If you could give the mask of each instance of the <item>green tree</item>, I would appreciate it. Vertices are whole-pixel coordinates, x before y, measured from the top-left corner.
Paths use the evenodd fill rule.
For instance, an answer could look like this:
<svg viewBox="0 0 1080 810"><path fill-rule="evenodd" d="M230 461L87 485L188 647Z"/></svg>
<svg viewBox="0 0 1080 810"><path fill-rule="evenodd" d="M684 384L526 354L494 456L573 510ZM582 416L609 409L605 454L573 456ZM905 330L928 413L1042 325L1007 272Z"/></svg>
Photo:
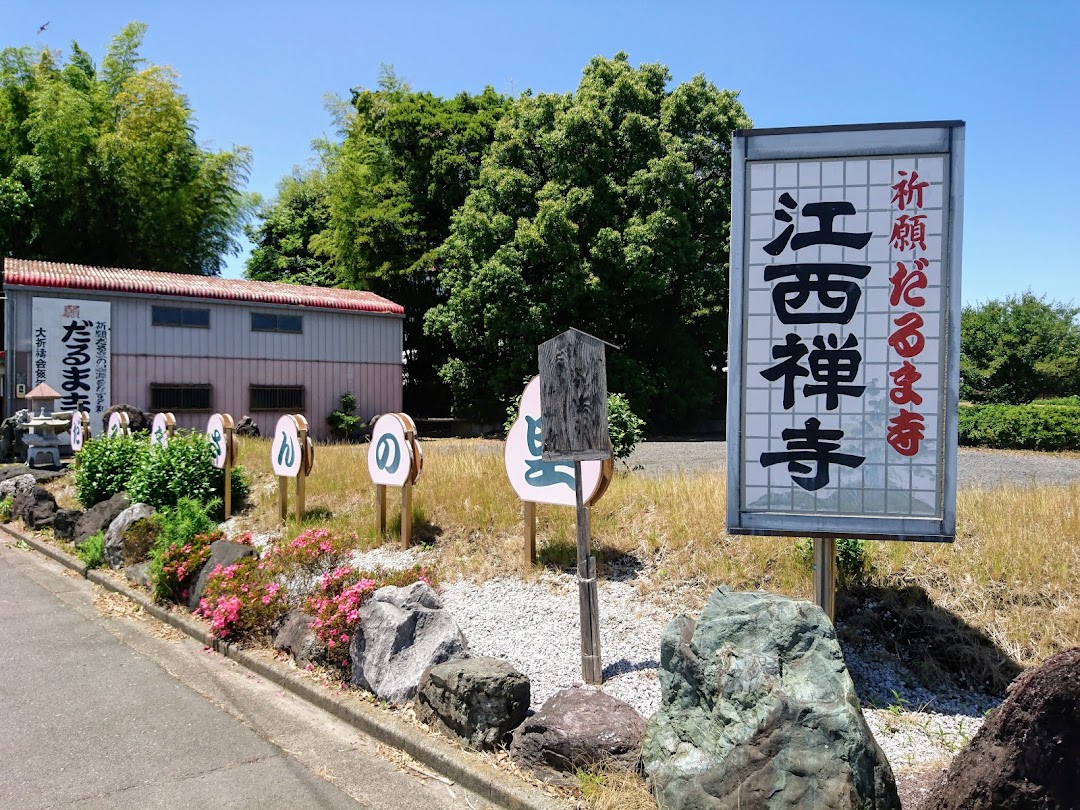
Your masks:
<svg viewBox="0 0 1080 810"><path fill-rule="evenodd" d="M1045 296L1037 296L1029 291L1019 296L1009 296L1004 301L994 300L963 308L961 318L960 398L978 403L1022 404L1040 398L1080 393L1080 326L1077 322L1080 307L1045 300Z"/></svg>
<svg viewBox="0 0 1080 810"><path fill-rule="evenodd" d="M254 199L241 190L251 161L247 148L213 153L196 145L193 113L170 67L147 65L138 52L147 26L131 22L113 40L99 68L75 42L65 63L60 52L9 47L0 52L0 254L26 258L210 274L220 273L223 254L237 252L235 237Z"/></svg>
<svg viewBox="0 0 1080 810"><path fill-rule="evenodd" d="M405 307L406 408L415 413L443 412L449 405L448 393L437 373L449 356L450 348L444 335L424 333L424 317L428 311L446 299L439 282L439 247L449 234L452 218L477 179L482 156L494 138L495 126L510 102L489 87L476 96L463 92L448 100L412 90L385 67L377 90L354 89L351 103L338 119L345 138L340 145L322 147L327 166L329 226L316 246L336 268L343 282L386 296Z"/></svg>
<svg viewBox="0 0 1080 810"><path fill-rule="evenodd" d="M328 184L324 170L320 168L296 169L277 184L277 196L258 210L256 224L245 225L245 233L255 245L246 265L246 275L250 279L328 287L337 286L340 281L333 263L318 250L329 224Z"/></svg>
<svg viewBox="0 0 1080 810"><path fill-rule="evenodd" d="M610 59L596 57L587 66L576 94L523 96L499 126L476 185L458 214L442 251L442 283L450 297L428 314L428 332L452 341L455 351L441 372L453 389L455 412L485 419L498 418L522 378L536 373L536 345L573 325L621 346L608 357L609 387L625 392L632 408L660 428L686 425L707 412L722 408L726 343L731 131L751 125L734 92L722 91L700 76L669 90L669 70L659 63L631 67L626 53Z"/></svg>

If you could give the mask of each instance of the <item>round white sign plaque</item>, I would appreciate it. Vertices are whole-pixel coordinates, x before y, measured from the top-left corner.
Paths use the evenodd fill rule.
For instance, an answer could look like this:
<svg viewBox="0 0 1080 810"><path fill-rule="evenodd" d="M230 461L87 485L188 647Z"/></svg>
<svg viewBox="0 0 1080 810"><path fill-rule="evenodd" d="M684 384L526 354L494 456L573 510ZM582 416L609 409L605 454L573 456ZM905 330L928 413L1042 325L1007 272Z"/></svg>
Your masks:
<svg viewBox="0 0 1080 810"><path fill-rule="evenodd" d="M273 470L275 475L293 478L297 477L301 472L304 460L304 454L299 437L299 430L296 420L290 415L284 415L278 421L272 438L271 449L271 459Z"/></svg>
<svg viewBox="0 0 1080 810"><path fill-rule="evenodd" d="M405 424L399 414L383 414L374 424L367 457L369 474L376 485L403 486L410 478L412 471L412 444L406 441L405 432Z"/></svg>
<svg viewBox="0 0 1080 810"><path fill-rule="evenodd" d="M214 453L213 464L216 468L221 469L225 467L228 451L224 422L221 414L215 413L208 419L206 433Z"/></svg>
<svg viewBox="0 0 1080 810"><path fill-rule="evenodd" d="M522 501L569 506L576 506L575 467L573 462L548 462L542 460L540 377L534 377L528 384L521 398L519 414L507 436L504 451L505 468L511 485ZM603 469L604 461L581 461L583 502L588 504L603 491L602 487L605 483Z"/></svg>
<svg viewBox="0 0 1080 810"><path fill-rule="evenodd" d="M165 413L160 413L155 415L151 428L150 439L151 447L165 448L169 440L168 421Z"/></svg>
<svg viewBox="0 0 1080 810"><path fill-rule="evenodd" d="M108 424L106 434L107 438L115 438L122 435L129 435L128 417L126 413L118 411L111 414Z"/></svg>
<svg viewBox="0 0 1080 810"><path fill-rule="evenodd" d="M83 423L84 414L80 411L75 411L72 415L71 425L69 430L70 434L70 443L73 452L78 452L83 446L86 440Z"/></svg>

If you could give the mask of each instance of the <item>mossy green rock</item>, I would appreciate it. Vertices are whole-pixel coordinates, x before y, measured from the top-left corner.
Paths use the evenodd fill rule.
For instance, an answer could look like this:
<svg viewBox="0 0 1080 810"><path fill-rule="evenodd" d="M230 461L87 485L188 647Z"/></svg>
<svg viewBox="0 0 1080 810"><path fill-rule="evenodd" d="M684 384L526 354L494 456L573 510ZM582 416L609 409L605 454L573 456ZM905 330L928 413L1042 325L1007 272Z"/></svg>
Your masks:
<svg viewBox="0 0 1080 810"><path fill-rule="evenodd" d="M667 626L661 644L662 706L648 723L643 750L643 764L662 810L699 810L807 808L899 810L900 804L890 766L866 725L831 622L816 605L766 593L743 593L721 588L711 596L697 621L681 616Z"/></svg>

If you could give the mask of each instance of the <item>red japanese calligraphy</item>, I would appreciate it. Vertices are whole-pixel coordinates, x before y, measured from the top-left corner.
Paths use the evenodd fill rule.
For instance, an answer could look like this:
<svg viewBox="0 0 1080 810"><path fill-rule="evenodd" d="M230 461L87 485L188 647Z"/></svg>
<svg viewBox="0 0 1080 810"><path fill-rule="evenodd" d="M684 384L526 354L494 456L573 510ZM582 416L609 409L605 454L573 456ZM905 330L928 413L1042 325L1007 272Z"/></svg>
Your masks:
<svg viewBox="0 0 1080 810"><path fill-rule="evenodd" d="M920 414L902 407L898 415L890 419L887 437L887 441L899 454L909 457L916 455L919 450L919 446L924 437L925 426L924 417Z"/></svg>
<svg viewBox="0 0 1080 810"><path fill-rule="evenodd" d="M894 222L890 238L892 246L901 251L913 250L916 246L921 250L926 250L926 238L925 215L910 216L906 215L900 215L896 222Z"/></svg>
<svg viewBox="0 0 1080 810"><path fill-rule="evenodd" d="M909 312L893 320L894 324L898 327L888 339L889 344L900 357L907 358L915 357L921 353L925 346L925 338L920 330L924 324L924 320L918 313Z"/></svg>
<svg viewBox="0 0 1080 810"><path fill-rule="evenodd" d="M900 170L897 172L902 178L892 187L894 194L890 202L897 203L899 211L904 211L906 206L911 205L914 199L916 208L923 208L923 190L930 185L925 181L920 182L917 171L912 171L909 178L907 171Z"/></svg>
<svg viewBox="0 0 1080 810"><path fill-rule="evenodd" d="M929 260L921 257L914 260L914 269L909 271L903 262L896 262L897 270L889 279L892 285L890 296L890 305L895 306L899 305L901 299L910 306L919 307L925 305L925 297L913 294L915 290L926 289L928 280L924 270L929 264Z"/></svg>
<svg viewBox="0 0 1080 810"><path fill-rule="evenodd" d="M923 376L910 361L905 360L901 367L889 373L895 387L889 391L891 401L899 405L913 404L920 405L923 400L922 396L912 388Z"/></svg>

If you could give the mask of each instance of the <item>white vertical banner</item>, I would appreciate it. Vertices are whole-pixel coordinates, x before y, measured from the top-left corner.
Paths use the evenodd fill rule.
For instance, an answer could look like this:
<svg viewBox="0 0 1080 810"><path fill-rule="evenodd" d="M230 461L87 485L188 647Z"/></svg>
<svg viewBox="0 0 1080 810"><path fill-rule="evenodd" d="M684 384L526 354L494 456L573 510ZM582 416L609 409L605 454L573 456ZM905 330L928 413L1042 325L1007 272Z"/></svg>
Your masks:
<svg viewBox="0 0 1080 810"><path fill-rule="evenodd" d="M29 388L44 382L61 394L57 410L85 410L90 414L91 424L97 424L111 404L111 308L110 302L34 297L32 304L31 364Z"/></svg>
<svg viewBox="0 0 1080 810"><path fill-rule="evenodd" d="M729 427L729 529L738 532L939 540L952 539L955 516L955 410L958 342L959 214L963 124L948 123L747 132L736 146L741 156L733 205L733 243L732 326Z"/></svg>

